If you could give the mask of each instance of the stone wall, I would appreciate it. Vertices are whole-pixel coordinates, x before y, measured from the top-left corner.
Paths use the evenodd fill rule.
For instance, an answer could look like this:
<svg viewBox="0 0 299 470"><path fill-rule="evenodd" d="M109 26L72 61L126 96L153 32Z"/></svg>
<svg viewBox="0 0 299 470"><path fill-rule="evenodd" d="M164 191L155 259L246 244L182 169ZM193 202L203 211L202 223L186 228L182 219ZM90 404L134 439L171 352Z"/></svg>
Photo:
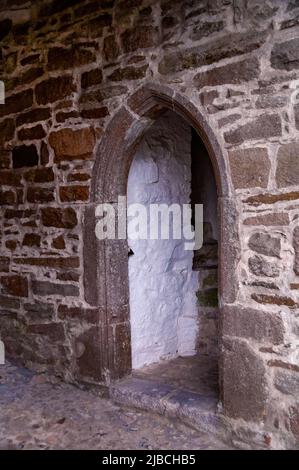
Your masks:
<svg viewBox="0 0 299 470"><path fill-rule="evenodd" d="M50 369L70 380L105 384L109 379L108 369L97 365L96 358L109 365L109 360L99 346L99 338L109 337L118 346L112 352L128 351L125 325L116 323L106 328L99 327L99 307L88 303L83 278L84 249L81 233L88 222L83 217L90 200L90 183L97 152L108 123L119 109L140 86L152 81L173 90L173 97L182 96L199 110L220 144L229 181L230 199L220 198L222 220L226 220L226 228L219 228L227 241L221 260L222 295L221 300L221 326L222 410L233 430L235 442L260 447L299 447L298 361L299 245L298 217L299 213L299 91L299 6L297 0L233 0L158 0L104 0L100 2L76 0L31 1L11 0L0 3L1 77L6 87L6 104L0 106L1 257L0 264L1 337L9 354L38 369ZM123 116L114 144L133 115L126 107L120 109ZM116 365L121 371L129 368L126 357ZM231 223L237 216L238 230Z"/></svg>

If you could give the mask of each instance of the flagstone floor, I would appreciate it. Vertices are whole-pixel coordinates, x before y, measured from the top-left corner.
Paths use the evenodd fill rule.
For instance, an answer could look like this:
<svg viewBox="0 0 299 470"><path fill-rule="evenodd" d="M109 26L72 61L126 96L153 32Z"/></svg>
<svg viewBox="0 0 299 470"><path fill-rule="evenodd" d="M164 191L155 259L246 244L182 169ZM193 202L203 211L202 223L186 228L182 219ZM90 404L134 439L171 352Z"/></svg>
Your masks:
<svg viewBox="0 0 299 470"><path fill-rule="evenodd" d="M0 365L0 449L97 449L101 450L128 449L170 450L175 449L185 450L204 449L228 449L226 445L211 435L197 431L180 423L152 413L135 410L114 404L111 400L98 397L95 393L83 390L73 385L64 383L53 377L45 374L37 374L8 362L5 366Z"/></svg>

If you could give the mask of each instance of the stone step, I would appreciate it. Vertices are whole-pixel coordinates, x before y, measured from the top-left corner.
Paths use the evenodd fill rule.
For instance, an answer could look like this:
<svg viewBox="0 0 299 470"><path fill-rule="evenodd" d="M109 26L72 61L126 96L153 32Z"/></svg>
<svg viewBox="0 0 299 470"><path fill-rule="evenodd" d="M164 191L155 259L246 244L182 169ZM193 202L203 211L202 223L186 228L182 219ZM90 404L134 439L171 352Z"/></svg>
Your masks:
<svg viewBox="0 0 299 470"><path fill-rule="evenodd" d="M128 377L110 385L110 398L120 404L160 414L170 418L177 419L194 428L204 432L208 432L223 439L226 439L226 431L221 419L217 413L217 400L216 398L199 394L186 390L179 389L167 384L161 383L157 381L134 377Z"/></svg>

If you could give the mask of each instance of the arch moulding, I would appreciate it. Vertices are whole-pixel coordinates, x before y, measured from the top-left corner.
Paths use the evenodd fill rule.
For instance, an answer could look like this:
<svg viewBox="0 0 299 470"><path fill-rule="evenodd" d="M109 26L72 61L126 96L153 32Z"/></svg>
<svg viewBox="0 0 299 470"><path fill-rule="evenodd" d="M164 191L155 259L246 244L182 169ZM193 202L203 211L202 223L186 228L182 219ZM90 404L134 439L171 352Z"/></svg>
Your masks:
<svg viewBox="0 0 299 470"><path fill-rule="evenodd" d="M219 294L220 312L224 304L232 303L236 300L237 284L235 269L239 252L236 208L230 190L230 180L222 150L213 131L204 116L188 98L175 92L170 87L150 83L143 86L130 96L111 119L102 137L97 150L91 186L91 201L84 213L84 283L85 299L89 304L98 308L98 323L89 348L92 352L89 356L92 363L88 365L88 374L82 373L86 380L106 384L129 373L131 369L131 353L127 240L97 240L95 233L95 211L97 204L104 202L116 203L119 196L126 196L129 169L137 147L145 132L159 115L170 109L182 116L198 133L205 145L213 166L218 191L218 212L220 232L219 255Z"/></svg>

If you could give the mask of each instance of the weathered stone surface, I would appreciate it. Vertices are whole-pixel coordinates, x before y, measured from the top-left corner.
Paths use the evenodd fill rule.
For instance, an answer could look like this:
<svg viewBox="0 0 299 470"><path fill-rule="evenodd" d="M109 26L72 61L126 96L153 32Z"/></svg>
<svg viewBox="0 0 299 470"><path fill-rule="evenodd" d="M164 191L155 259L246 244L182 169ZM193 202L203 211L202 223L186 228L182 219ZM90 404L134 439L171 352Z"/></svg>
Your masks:
<svg viewBox="0 0 299 470"><path fill-rule="evenodd" d="M293 236L293 245L295 253L294 266L294 270L295 274L299 276L299 227L297 227L294 229Z"/></svg>
<svg viewBox="0 0 299 470"><path fill-rule="evenodd" d="M68 119L73 118L78 118L79 116L79 112L77 111L71 111L67 112L58 112L56 115L56 121L59 122L64 122Z"/></svg>
<svg viewBox="0 0 299 470"><path fill-rule="evenodd" d="M233 33L229 34L223 38L217 39L209 42L209 46L203 45L184 50L180 50L166 54L160 63L158 71L162 74L168 74L178 72L186 69L199 67L204 65L213 64L225 58L228 58L243 54L248 53L260 47L264 41L266 37L264 33L254 33Z"/></svg>
<svg viewBox="0 0 299 470"><path fill-rule="evenodd" d="M83 73L81 77L81 87L85 89L86 88L102 83L103 77L101 69L97 68L87 72Z"/></svg>
<svg viewBox="0 0 299 470"><path fill-rule="evenodd" d="M0 39L1 41L8 35L11 30L12 26L12 20L8 18L7 18L0 21Z"/></svg>
<svg viewBox="0 0 299 470"><path fill-rule="evenodd" d="M260 116L254 120L247 123L239 127L238 129L224 133L224 137L226 142L232 144L238 144L248 140L257 140L266 139L271 137L280 136L282 131L281 121L280 117L276 114L269 115L263 114L265 115Z"/></svg>
<svg viewBox="0 0 299 470"><path fill-rule="evenodd" d="M0 259L0 272L9 272L10 258L1 256Z"/></svg>
<svg viewBox="0 0 299 470"><path fill-rule="evenodd" d="M234 200L227 198L228 199L224 199L219 206L221 211L220 216L221 223L220 228L220 243L222 244L222 248L220 251L220 264L222 268L220 271L220 293L222 302L233 303L236 299L238 291L237 266L240 259L241 252L238 223L238 212Z"/></svg>
<svg viewBox="0 0 299 470"><path fill-rule="evenodd" d="M56 280L79 282L80 276L79 274L74 272L67 271L65 272L57 272L56 278L58 279Z"/></svg>
<svg viewBox="0 0 299 470"><path fill-rule="evenodd" d="M252 294L251 297L254 300L258 303L263 304L267 304L281 306L286 306L290 308L294 308L298 307L298 303L293 300L292 298L288 297L275 295L257 294Z"/></svg>
<svg viewBox="0 0 299 470"><path fill-rule="evenodd" d="M280 314L272 312L263 311L240 305L228 305L222 308L222 334L230 336L236 336L242 338L249 338L259 342L267 343L268 342L275 344L281 344L284 339L285 328Z"/></svg>
<svg viewBox="0 0 299 470"><path fill-rule="evenodd" d="M279 359L272 359L267 362L267 366L279 368L291 371L298 372L299 372L299 365L287 362L283 360Z"/></svg>
<svg viewBox="0 0 299 470"><path fill-rule="evenodd" d="M297 129L299 129L299 104L295 105L294 107L295 123Z"/></svg>
<svg viewBox="0 0 299 470"><path fill-rule="evenodd" d="M72 69L84 65L88 63L95 62L96 58L95 53L88 49L81 47L79 45L69 48L55 47L50 49L48 53L48 66L49 70L61 70Z"/></svg>
<svg viewBox="0 0 299 470"><path fill-rule="evenodd" d="M35 266L48 267L58 269L68 269L72 268L72 269L80 267L80 261L78 257L59 257L61 258L53 257L38 257L34 258L30 257L25 258L14 258L14 263L22 265L30 265Z"/></svg>
<svg viewBox="0 0 299 470"><path fill-rule="evenodd" d="M265 95L261 95L257 100L256 102L256 106L258 109L275 108L279 108L285 106L287 103L287 97L282 95L274 96Z"/></svg>
<svg viewBox="0 0 299 470"><path fill-rule="evenodd" d="M232 84L238 84L249 81L253 79L258 77L260 72L259 63L256 58L250 59L227 65L214 68L205 72L201 72L197 74L194 78L194 82L195 86L201 88L205 86L215 86L229 83Z"/></svg>
<svg viewBox="0 0 299 470"><path fill-rule="evenodd" d="M127 53L132 52L138 49L153 47L156 45L157 39L157 32L153 26L141 26L125 31L121 36L121 41L123 50Z"/></svg>
<svg viewBox="0 0 299 470"><path fill-rule="evenodd" d="M65 228L70 229L75 227L78 224L76 212L71 208L64 208L66 209L49 207L47 208L41 208L41 216L43 225L50 227Z"/></svg>
<svg viewBox="0 0 299 470"><path fill-rule="evenodd" d="M15 127L14 120L12 119L6 119L0 123L0 146L3 146L5 142L9 141L10 140L14 137ZM2 105L0 105L0 106L4 106Z"/></svg>
<svg viewBox="0 0 299 470"><path fill-rule="evenodd" d="M272 50L271 55L271 66L276 69L285 70L289 71L295 69L299 69L299 38L296 38L280 43L275 44Z"/></svg>
<svg viewBox="0 0 299 470"><path fill-rule="evenodd" d="M75 185L71 186L64 186L60 187L59 191L60 197L61 202L66 202L87 201L89 198L89 187L87 186Z"/></svg>
<svg viewBox="0 0 299 470"><path fill-rule="evenodd" d="M105 106L98 108L88 109L82 110L80 114L83 119L101 119L105 117L109 114L108 109L106 106Z"/></svg>
<svg viewBox="0 0 299 470"><path fill-rule="evenodd" d="M87 308L75 306L75 307L70 306L61 304L58 308L58 318L63 319L61 320L68 319L74 319L93 324L97 323L99 319L98 309L94 308Z"/></svg>
<svg viewBox="0 0 299 470"><path fill-rule="evenodd" d="M23 246L34 247L40 247L41 237L40 235L33 233L28 233L24 235L24 236L22 244Z"/></svg>
<svg viewBox="0 0 299 470"><path fill-rule="evenodd" d="M294 191L290 192L277 194L260 194L253 196L251 196L245 200L243 201L246 203L258 206L258 205L265 204L273 204L277 202L299 200L299 191Z"/></svg>
<svg viewBox="0 0 299 470"><path fill-rule="evenodd" d="M66 246L64 238L62 235L59 236L53 239L52 246L53 248L61 250L65 249Z"/></svg>
<svg viewBox="0 0 299 470"><path fill-rule="evenodd" d="M11 159L10 156L10 152L8 151L0 150L0 168L1 170L10 168ZM1 141L0 143L0 148L1 146Z"/></svg>
<svg viewBox="0 0 299 470"><path fill-rule="evenodd" d="M290 428L292 432L296 439L297 443L299 442L299 409L298 405L296 406L291 406L289 411L290 417Z"/></svg>
<svg viewBox="0 0 299 470"><path fill-rule="evenodd" d="M31 144L32 145L24 145L18 146L13 148L12 156L13 164L13 168L15 168L30 167L38 165L38 159L39 161L37 150L35 145Z"/></svg>
<svg viewBox="0 0 299 470"><path fill-rule="evenodd" d="M10 190L6 191L4 190L0 190L0 205L10 205L15 204L16 200L16 197L15 192L14 192Z"/></svg>
<svg viewBox="0 0 299 470"><path fill-rule="evenodd" d="M267 256L280 257L281 247L281 239L262 232L258 232L251 235L248 242L248 245L250 249L256 252Z"/></svg>
<svg viewBox="0 0 299 470"><path fill-rule="evenodd" d="M37 102L40 106L40 104L44 105L50 103L60 100L72 94L76 89L73 79L71 75L54 78L50 78L38 84L35 89L35 94Z"/></svg>
<svg viewBox="0 0 299 470"><path fill-rule="evenodd" d="M25 180L31 183L45 183L54 181L54 173L52 168L36 168L34 169L28 170L28 171L24 173L24 176Z"/></svg>
<svg viewBox="0 0 299 470"><path fill-rule="evenodd" d="M260 256L249 257L248 262L249 268L252 273L257 276L276 277L280 276L279 275L280 271L278 267L275 263L271 263Z"/></svg>
<svg viewBox="0 0 299 470"><path fill-rule="evenodd" d="M109 35L111 36L107 36L104 40L104 44L103 48L105 59L108 61L112 61L116 59L119 55L120 53L120 49L118 44L114 35Z"/></svg>
<svg viewBox="0 0 299 470"><path fill-rule="evenodd" d="M37 126L29 128L25 128L18 131L18 139L21 140L30 140L41 139L45 137L46 133L41 124L37 125Z"/></svg>
<svg viewBox="0 0 299 470"><path fill-rule="evenodd" d="M19 174L17 174L13 171L9 170L7 171L1 171L0 174L0 185L13 186L20 186L21 184L21 175Z"/></svg>
<svg viewBox="0 0 299 470"><path fill-rule="evenodd" d="M244 220L244 225L254 225L259 226L257 225L266 226L280 226L289 225L289 217L288 213L279 212L275 212L273 213L269 213L264 215L260 215L249 217Z"/></svg>
<svg viewBox="0 0 299 470"><path fill-rule="evenodd" d="M24 210L11 209L7 209L4 214L4 217L7 219L12 219L16 218L17 219L24 218L28 218L36 215L36 212L37 211L28 209Z"/></svg>
<svg viewBox="0 0 299 470"><path fill-rule="evenodd" d="M287 371L281 370L279 370L275 372L274 380L274 384L277 389L284 394L289 395L293 395L294 397L298 396L299 392L299 373L295 374Z"/></svg>
<svg viewBox="0 0 299 470"><path fill-rule="evenodd" d="M18 297L28 297L28 283L27 278L19 275L9 275L5 276L1 276L0 278L0 282L5 293Z"/></svg>
<svg viewBox="0 0 299 470"><path fill-rule="evenodd" d="M2 308L12 309L17 310L20 308L20 300L15 298L3 296L4 295L0 295L0 304Z"/></svg>
<svg viewBox="0 0 299 470"><path fill-rule="evenodd" d="M216 32L217 32L221 31L224 27L224 22L222 21L208 21L204 22L200 22L194 27L190 36L192 40L199 40L204 37L208 36Z"/></svg>
<svg viewBox="0 0 299 470"><path fill-rule="evenodd" d="M43 336L43 335L47 336L50 340L55 342L58 341L60 342L65 340L65 335L63 323L58 323L50 322L52 323L32 324L28 325L27 330L28 333L39 335Z"/></svg>
<svg viewBox="0 0 299 470"><path fill-rule="evenodd" d="M46 203L51 202L55 200L55 189L53 188L37 187L29 187L27 190L27 201L31 203Z"/></svg>
<svg viewBox="0 0 299 470"><path fill-rule="evenodd" d="M81 129L75 130L67 128L51 133L49 137L49 144L53 147L55 154L55 161L58 162L65 160L86 159L91 158L95 142L95 134L92 128L86 127Z"/></svg>
<svg viewBox="0 0 299 470"><path fill-rule="evenodd" d="M34 54L32 54L23 58L20 60L20 64L24 66L27 65L35 64L35 63L39 62L40 56L40 54L38 53Z"/></svg>
<svg viewBox="0 0 299 470"><path fill-rule="evenodd" d="M56 284L46 281L32 281L32 290L35 295L42 296L70 296L79 297L79 288L76 286L68 284Z"/></svg>
<svg viewBox="0 0 299 470"><path fill-rule="evenodd" d="M277 159L276 179L278 187L283 187L294 186L299 184L299 143L294 142L289 144L282 145L279 149Z"/></svg>
<svg viewBox="0 0 299 470"><path fill-rule="evenodd" d="M69 174L67 180L69 182L85 182L89 180L90 180L91 177L90 174L86 173L75 173L73 174Z"/></svg>
<svg viewBox="0 0 299 470"><path fill-rule="evenodd" d="M119 68L114 71L108 78L108 80L114 81L131 80L135 80L140 79L145 77L147 69L148 69L148 65L145 65L141 67L136 67L130 66L123 68Z"/></svg>
<svg viewBox="0 0 299 470"><path fill-rule="evenodd" d="M218 120L218 125L220 128L229 124L235 123L234 122L242 117L241 114L235 113L234 113L230 115L225 117Z"/></svg>
<svg viewBox="0 0 299 470"><path fill-rule="evenodd" d="M236 189L239 189L255 187L267 187L271 164L268 155L267 150L263 148L255 148L251 149L244 149L232 151L228 153L231 172L233 184Z"/></svg>
<svg viewBox="0 0 299 470"><path fill-rule="evenodd" d="M35 67L33 68L32 68L23 73L18 79L17 84L19 85L23 85L28 84L39 78L44 75L44 71L43 68L39 67Z"/></svg>
<svg viewBox="0 0 299 470"><path fill-rule="evenodd" d="M18 113L30 107L33 103L33 90L26 90L8 97L5 99L5 104L0 106L0 117L7 115L12 114Z"/></svg>
<svg viewBox="0 0 299 470"><path fill-rule="evenodd" d="M75 347L78 352L77 356L77 364L78 370L83 377L92 377L93 379L100 380L102 377L102 373L100 362L95 360L95 357L101 357L101 329L95 326L92 326L87 330L76 338Z"/></svg>
<svg viewBox="0 0 299 470"><path fill-rule="evenodd" d="M17 241L15 240L6 240L5 244L6 248L7 248L12 251L14 251L17 247Z"/></svg>
<svg viewBox="0 0 299 470"><path fill-rule="evenodd" d="M39 322L42 320L49 320L47 321L53 320L54 314L55 312L54 305L52 304L40 302L35 300L35 302L33 303L25 303L24 305L24 309L26 312L26 320L28 320L32 322Z"/></svg>
<svg viewBox="0 0 299 470"><path fill-rule="evenodd" d="M268 390L266 378L266 370L262 360L258 357L253 349L245 341L233 340L225 340L223 354L223 369L224 373L223 380L223 402L224 412L229 416L236 419L240 418L246 421L255 421L260 422L265 416L268 398Z"/></svg>
<svg viewBox="0 0 299 470"><path fill-rule="evenodd" d="M19 114L17 115L16 122L17 126L20 126L24 124L29 124L34 122L46 120L50 118L51 116L51 112L50 108L36 108L25 113Z"/></svg>

